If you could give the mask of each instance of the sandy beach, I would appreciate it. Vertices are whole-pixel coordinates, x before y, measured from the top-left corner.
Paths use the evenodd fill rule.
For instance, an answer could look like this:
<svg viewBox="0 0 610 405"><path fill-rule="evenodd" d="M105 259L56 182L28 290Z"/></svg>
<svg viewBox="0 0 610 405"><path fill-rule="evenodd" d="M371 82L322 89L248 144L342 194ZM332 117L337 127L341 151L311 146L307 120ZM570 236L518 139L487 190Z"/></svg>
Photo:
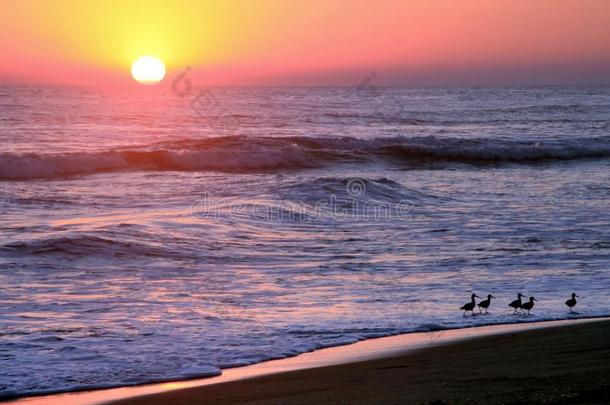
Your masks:
<svg viewBox="0 0 610 405"><path fill-rule="evenodd" d="M530 403L569 404L603 404L610 398L610 320L525 331L471 339L446 345L431 347L378 359L347 364L280 373L261 377L143 396L111 402L115 405L166 404L233 404L240 403L263 404L380 403L447 404Z"/></svg>

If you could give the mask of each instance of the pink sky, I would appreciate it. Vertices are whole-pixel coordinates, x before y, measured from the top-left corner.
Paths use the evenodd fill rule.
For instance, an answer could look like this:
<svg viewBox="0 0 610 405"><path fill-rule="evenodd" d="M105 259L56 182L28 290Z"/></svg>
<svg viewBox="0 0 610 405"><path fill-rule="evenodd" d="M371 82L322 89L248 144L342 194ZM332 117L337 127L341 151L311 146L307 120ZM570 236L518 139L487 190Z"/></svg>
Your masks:
<svg viewBox="0 0 610 405"><path fill-rule="evenodd" d="M206 85L244 84L297 85L351 85L372 70L377 73L379 84L431 85L460 84L551 84L610 83L610 0L397 0L375 1L301 0L285 1L275 0L214 2L185 0L172 2L152 0L144 1L4 0L0 9L2 62L0 66L0 82L102 85L132 83L128 67L138 56L146 55L157 56L167 64L170 78L186 66L191 66L193 80Z"/></svg>

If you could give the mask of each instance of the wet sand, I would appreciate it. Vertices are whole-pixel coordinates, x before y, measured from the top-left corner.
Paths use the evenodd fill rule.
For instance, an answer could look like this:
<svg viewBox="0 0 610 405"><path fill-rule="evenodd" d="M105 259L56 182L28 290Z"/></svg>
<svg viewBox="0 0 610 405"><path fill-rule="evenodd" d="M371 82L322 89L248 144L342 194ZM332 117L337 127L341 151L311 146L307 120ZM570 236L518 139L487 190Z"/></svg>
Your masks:
<svg viewBox="0 0 610 405"><path fill-rule="evenodd" d="M112 403L125 405L156 404L322 404L326 403L365 404L480 404L497 403L512 404L535 403L564 404L604 404L610 402L610 321L600 321L475 338L409 352L396 353L384 358L280 373L264 376L165 392L120 400Z"/></svg>

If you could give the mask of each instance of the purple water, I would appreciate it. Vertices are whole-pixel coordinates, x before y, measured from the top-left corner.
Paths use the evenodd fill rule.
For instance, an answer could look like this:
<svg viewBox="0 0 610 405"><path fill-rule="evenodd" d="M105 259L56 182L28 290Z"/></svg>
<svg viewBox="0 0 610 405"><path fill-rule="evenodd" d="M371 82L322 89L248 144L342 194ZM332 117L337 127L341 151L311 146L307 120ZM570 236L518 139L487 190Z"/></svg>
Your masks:
<svg viewBox="0 0 610 405"><path fill-rule="evenodd" d="M355 88L213 88L181 98L164 86L121 92L52 87L0 87L0 397L139 383L217 374L225 368L395 333L485 324L610 315L610 259L610 87L470 88L394 88L363 90ZM488 316L463 317L458 309L472 293L496 295ZM508 305L519 291L539 299L530 317L513 315ZM581 296L576 315L569 315L563 303L574 290Z"/></svg>

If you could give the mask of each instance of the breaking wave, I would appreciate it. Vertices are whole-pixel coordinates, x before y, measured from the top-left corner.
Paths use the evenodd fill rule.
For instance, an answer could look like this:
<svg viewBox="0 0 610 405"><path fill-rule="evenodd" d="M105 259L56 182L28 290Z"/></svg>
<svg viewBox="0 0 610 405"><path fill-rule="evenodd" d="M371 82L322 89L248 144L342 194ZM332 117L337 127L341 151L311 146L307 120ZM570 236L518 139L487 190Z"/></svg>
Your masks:
<svg viewBox="0 0 610 405"><path fill-rule="evenodd" d="M361 139L345 137L319 138L299 136L287 137L265 137L227 136L196 140L185 140L94 152L48 153L0 153L0 179L22 179L53 178L97 173L140 170L161 171L197 171L244 172L293 170L319 167L342 163L368 163L377 161L411 163L460 162L478 164L503 163L534 163L542 161L610 158L610 138L606 137L540 141L518 141L502 139L476 139L421 137L404 137Z"/></svg>

